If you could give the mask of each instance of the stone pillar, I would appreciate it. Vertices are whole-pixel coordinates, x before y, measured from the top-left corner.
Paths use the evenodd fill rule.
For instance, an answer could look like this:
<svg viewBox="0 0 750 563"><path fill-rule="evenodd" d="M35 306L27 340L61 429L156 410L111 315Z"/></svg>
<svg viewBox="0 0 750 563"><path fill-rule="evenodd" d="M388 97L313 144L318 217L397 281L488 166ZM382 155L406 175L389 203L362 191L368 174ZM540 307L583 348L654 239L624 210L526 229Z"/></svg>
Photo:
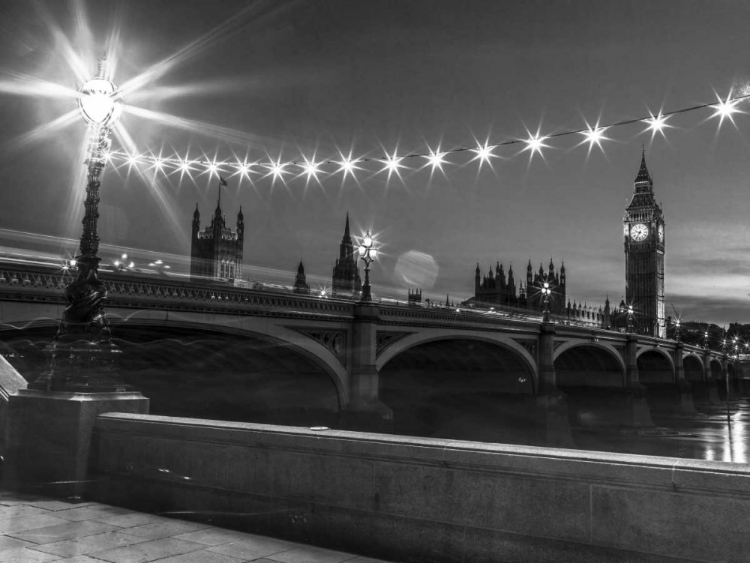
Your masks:
<svg viewBox="0 0 750 563"><path fill-rule="evenodd" d="M355 305L351 353L349 371L349 401L342 412L341 421L342 426L347 429L380 432L388 432L392 430L393 411L379 400L379 379L376 364L377 340L377 328L379 317L379 308L374 302L360 302Z"/></svg>
<svg viewBox="0 0 750 563"><path fill-rule="evenodd" d="M637 362L637 354L638 336L632 333L628 333L625 348L625 352L624 357L626 369L626 418L625 422L626 426L637 427L655 426L651 418L650 411L646 396L646 388L640 383Z"/></svg>
<svg viewBox="0 0 750 563"><path fill-rule="evenodd" d="M538 347L539 369L539 386L538 393L541 395L553 394L558 391L554 363L554 337L556 332L554 323L542 323L540 329L539 343Z"/></svg>
<svg viewBox="0 0 750 563"><path fill-rule="evenodd" d="M721 402L718 392L718 388L719 382L712 377L711 364L712 357L709 350L706 350L703 357L704 367L704 380L702 384L704 388L696 398L699 402L711 404L720 404Z"/></svg>
<svg viewBox="0 0 750 563"><path fill-rule="evenodd" d="M631 388L639 384L639 377L636 357L638 340L637 335L630 333L627 334L627 338L624 357L626 369L626 387Z"/></svg>
<svg viewBox="0 0 750 563"><path fill-rule="evenodd" d="M538 387L536 400L537 412L537 417L541 426L541 443L546 446L555 447L575 447L571 432L568 415L567 396L557 388L557 381L554 363L554 337L556 332L554 323L541 323L538 344Z"/></svg>
<svg viewBox="0 0 750 563"><path fill-rule="evenodd" d="M17 394L9 397L8 406L8 422L6 430L7 464L4 480L7 486L39 494L69 497L80 497L95 484L95 476L89 475L89 457L94 421L97 415L109 412L116 412L148 414L149 400L138 392L84 393L20 389Z"/></svg>
<svg viewBox="0 0 750 563"><path fill-rule="evenodd" d="M686 412L695 413L695 408L691 388L691 384L685 379L684 360L684 345L678 341L673 354L673 359L675 367L675 382L678 394L678 409L682 412Z"/></svg>

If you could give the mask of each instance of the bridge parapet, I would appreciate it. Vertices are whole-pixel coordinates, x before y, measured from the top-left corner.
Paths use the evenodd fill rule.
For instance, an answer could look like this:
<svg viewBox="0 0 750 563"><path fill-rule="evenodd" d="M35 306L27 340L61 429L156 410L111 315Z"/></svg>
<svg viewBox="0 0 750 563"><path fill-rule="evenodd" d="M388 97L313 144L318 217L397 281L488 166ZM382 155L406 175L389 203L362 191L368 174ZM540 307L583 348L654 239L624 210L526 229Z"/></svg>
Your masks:
<svg viewBox="0 0 750 563"><path fill-rule="evenodd" d="M150 278L129 274L102 272L100 277L108 291L108 303L114 306L129 308L149 308L191 310L214 310L236 314L261 314L276 310L292 311L297 315L311 314L353 319L353 302L300 295L279 293L272 291L179 281L170 279ZM0 266L0 300L13 301L42 301L64 304L65 298L61 290L73 280L73 274L69 271L33 266L12 267Z"/></svg>
<svg viewBox="0 0 750 563"><path fill-rule="evenodd" d="M522 329L538 332L540 323L531 320L511 318L492 313L472 310L439 308L402 307L389 305L380 305L380 324L388 324L395 323L416 326L424 325L459 326L473 329L475 326Z"/></svg>

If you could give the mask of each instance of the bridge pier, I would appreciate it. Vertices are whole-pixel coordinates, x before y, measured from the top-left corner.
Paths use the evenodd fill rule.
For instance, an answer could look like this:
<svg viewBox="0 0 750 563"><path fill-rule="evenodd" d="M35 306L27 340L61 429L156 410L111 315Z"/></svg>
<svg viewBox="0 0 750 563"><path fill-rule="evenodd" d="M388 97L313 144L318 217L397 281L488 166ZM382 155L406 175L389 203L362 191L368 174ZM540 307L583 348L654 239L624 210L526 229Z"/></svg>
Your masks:
<svg viewBox="0 0 750 563"><path fill-rule="evenodd" d="M675 369L675 381L679 395L678 410L683 413L695 413L696 411L693 399L690 382L688 382L685 376L684 361L684 345L678 341L673 354L673 358Z"/></svg>
<svg viewBox="0 0 750 563"><path fill-rule="evenodd" d="M538 384L537 395L535 399L538 415L542 427L544 445L555 447L575 447L570 427L566 394L558 388L554 360L554 337L556 332L554 323L542 323L540 328L539 343Z"/></svg>
<svg viewBox="0 0 750 563"><path fill-rule="evenodd" d="M360 302L354 306L354 316L351 353L349 360L349 400L342 410L340 422L344 429L377 432L391 432L393 424L393 410L379 400L379 375L376 365L377 335L377 326L379 318L379 309L376 304L369 302Z"/></svg>
<svg viewBox="0 0 750 563"><path fill-rule="evenodd" d="M637 361L637 356L638 338L636 334L628 334L624 351L624 357L626 369L625 377L626 399L626 416L625 425L628 427L636 427L655 426L651 418L650 409L646 397L646 388L639 382L639 373Z"/></svg>

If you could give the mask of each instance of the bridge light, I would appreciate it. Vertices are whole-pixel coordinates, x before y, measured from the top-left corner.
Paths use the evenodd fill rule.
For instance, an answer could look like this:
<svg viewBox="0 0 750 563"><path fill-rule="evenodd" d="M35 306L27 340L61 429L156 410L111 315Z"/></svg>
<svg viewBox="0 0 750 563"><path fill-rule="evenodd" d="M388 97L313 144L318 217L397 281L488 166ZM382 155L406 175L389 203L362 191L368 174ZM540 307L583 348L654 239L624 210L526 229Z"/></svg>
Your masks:
<svg viewBox="0 0 750 563"><path fill-rule="evenodd" d="M369 276L370 264L377 258L377 251L373 246L374 242L369 230L363 238L362 243L358 248L359 257L365 262L365 282L362 289L361 300L364 301L371 301L371 289L369 281Z"/></svg>
<svg viewBox="0 0 750 563"><path fill-rule="evenodd" d="M86 82L81 89L78 101L81 114L85 121L94 126L103 127L113 125L118 119L122 111L122 102L114 84L101 75Z"/></svg>

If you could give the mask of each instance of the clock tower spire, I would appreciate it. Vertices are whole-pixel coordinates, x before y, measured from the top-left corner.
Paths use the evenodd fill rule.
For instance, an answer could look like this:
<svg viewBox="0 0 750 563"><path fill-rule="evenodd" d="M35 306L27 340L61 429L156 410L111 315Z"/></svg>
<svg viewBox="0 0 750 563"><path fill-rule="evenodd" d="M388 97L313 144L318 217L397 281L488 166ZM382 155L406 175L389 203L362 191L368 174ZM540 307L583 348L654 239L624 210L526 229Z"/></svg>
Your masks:
<svg viewBox="0 0 750 563"><path fill-rule="evenodd" d="M634 307L635 316L633 322L637 333L666 338L664 290L665 223L661 208L656 202L653 191L653 182L647 167L643 149L641 164L634 182L634 193L623 218L624 228L624 249L626 257L626 301Z"/></svg>

